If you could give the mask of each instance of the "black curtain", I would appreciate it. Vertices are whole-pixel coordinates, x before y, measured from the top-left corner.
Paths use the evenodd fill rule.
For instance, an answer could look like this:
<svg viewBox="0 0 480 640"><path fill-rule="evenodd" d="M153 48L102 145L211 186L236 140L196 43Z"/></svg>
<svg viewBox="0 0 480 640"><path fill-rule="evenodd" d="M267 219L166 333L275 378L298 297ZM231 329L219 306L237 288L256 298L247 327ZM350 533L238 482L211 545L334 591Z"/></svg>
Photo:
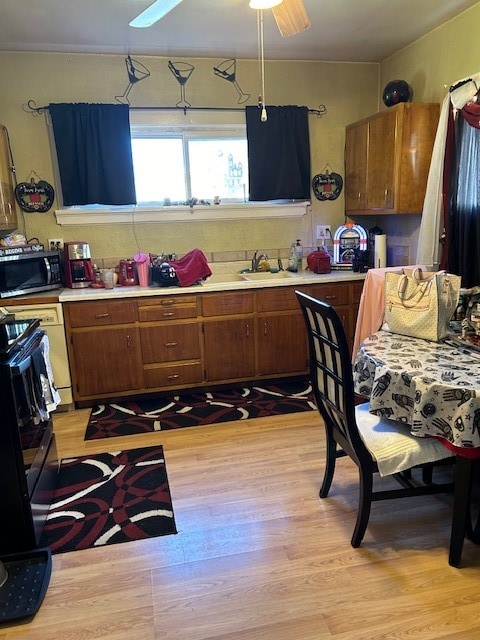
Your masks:
<svg viewBox="0 0 480 640"><path fill-rule="evenodd" d="M49 111L51 116L63 195L63 204L67 206L93 204L115 205L136 204L130 132L129 109L128 105L76 103L78 104L49 104Z"/></svg>
<svg viewBox="0 0 480 640"><path fill-rule="evenodd" d="M249 201L263 201L281 199L293 199L308 200L310 196L310 146L307 107L289 106L267 106L267 122L260 122L261 110L255 106L248 106L246 112L249 176Z"/></svg>
<svg viewBox="0 0 480 640"><path fill-rule="evenodd" d="M454 128L454 143L452 147L450 194L448 210L448 271L462 276L462 286L467 288L480 285L480 131L477 127L480 121L480 105L469 105L468 109L476 112L474 119L470 120L470 114L464 108L458 112Z"/></svg>

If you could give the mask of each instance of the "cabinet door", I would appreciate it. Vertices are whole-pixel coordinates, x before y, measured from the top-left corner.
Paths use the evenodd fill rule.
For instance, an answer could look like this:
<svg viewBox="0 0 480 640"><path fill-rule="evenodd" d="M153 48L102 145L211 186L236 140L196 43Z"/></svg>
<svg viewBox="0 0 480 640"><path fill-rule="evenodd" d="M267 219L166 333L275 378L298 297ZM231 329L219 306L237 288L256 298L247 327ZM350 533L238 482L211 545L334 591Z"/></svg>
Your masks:
<svg viewBox="0 0 480 640"><path fill-rule="evenodd" d="M352 125L346 129L345 152L345 207L346 211L361 211L366 209L367 205L367 155L368 133L368 123L364 122L357 125Z"/></svg>
<svg viewBox="0 0 480 640"><path fill-rule="evenodd" d="M380 210L392 209L394 205L394 186L396 131L396 112L387 111L374 118L369 123L367 172L367 205L369 210L382 209Z"/></svg>
<svg viewBox="0 0 480 640"><path fill-rule="evenodd" d="M129 328L116 328L111 327L104 329L97 329L89 331L80 331L73 333L71 338L74 356L74 384L76 397L98 396L103 394L140 389L143 385L143 372L141 363L138 331L135 327Z"/></svg>
<svg viewBox="0 0 480 640"><path fill-rule="evenodd" d="M269 375L285 373L297 374L307 372L307 340L305 324L301 312L287 312L280 314L259 316L257 320L258 355L258 375Z"/></svg>
<svg viewBox="0 0 480 640"><path fill-rule="evenodd" d="M253 317L235 319L215 320L204 323L205 364L207 381L216 381L236 379L247 379L255 376L255 353Z"/></svg>

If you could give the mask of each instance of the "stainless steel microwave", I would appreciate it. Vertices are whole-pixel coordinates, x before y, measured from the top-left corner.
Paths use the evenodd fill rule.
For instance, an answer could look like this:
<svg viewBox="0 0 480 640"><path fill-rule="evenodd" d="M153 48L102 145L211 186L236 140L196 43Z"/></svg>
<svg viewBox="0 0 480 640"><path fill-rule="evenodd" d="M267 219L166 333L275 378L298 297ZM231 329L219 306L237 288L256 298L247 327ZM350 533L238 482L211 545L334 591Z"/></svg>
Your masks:
<svg viewBox="0 0 480 640"><path fill-rule="evenodd" d="M0 298L7 298L37 292L46 291L62 287L61 259L59 253L55 251L43 251L15 252L15 247L0 251Z"/></svg>

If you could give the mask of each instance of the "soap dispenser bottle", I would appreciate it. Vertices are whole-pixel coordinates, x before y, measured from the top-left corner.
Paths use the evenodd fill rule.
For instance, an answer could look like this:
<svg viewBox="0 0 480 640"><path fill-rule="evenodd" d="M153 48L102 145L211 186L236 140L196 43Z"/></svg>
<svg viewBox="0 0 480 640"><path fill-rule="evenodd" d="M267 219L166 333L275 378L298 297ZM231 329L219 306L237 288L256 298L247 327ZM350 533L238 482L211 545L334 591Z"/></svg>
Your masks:
<svg viewBox="0 0 480 640"><path fill-rule="evenodd" d="M288 271L292 272L296 272L297 270L297 262L296 249L296 245L294 241L291 245L291 249L290 254L288 261Z"/></svg>
<svg viewBox="0 0 480 640"><path fill-rule="evenodd" d="M301 244L301 240L297 239L295 246L296 266L296 271L301 271L303 267L303 248Z"/></svg>

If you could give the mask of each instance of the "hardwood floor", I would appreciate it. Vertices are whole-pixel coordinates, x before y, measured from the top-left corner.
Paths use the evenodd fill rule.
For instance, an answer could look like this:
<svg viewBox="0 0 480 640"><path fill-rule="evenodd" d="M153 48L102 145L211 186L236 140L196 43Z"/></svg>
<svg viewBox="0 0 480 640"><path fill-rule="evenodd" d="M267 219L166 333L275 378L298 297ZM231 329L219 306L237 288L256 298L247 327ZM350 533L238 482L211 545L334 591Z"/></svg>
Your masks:
<svg viewBox="0 0 480 640"><path fill-rule="evenodd" d="M347 459L340 459L329 499L319 500L318 492L323 472L324 440L320 418L313 412L89 442L82 441L89 412L88 408L54 416L60 457L163 443L178 531L176 535L53 556L52 577L43 605L32 623L0 628L0 640L288 640L455 639L478 638L480 627L480 549L466 540L461 570L448 566L451 507L451 495L375 503L362 548L354 549L349 545L356 513L357 487L356 467Z"/></svg>

